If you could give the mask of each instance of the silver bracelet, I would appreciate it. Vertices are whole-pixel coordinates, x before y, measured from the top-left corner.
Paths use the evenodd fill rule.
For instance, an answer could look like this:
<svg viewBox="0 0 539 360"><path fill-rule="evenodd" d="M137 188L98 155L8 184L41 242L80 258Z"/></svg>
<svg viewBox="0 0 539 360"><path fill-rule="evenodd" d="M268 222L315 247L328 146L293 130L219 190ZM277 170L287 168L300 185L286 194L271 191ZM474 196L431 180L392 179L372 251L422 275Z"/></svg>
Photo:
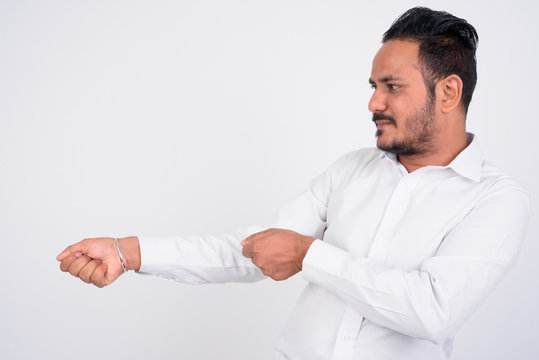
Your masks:
<svg viewBox="0 0 539 360"><path fill-rule="evenodd" d="M118 253L122 268L123 268L123 272L127 272L128 270L125 265L124 262L122 254L120 250L119 243L119 242L118 238L115 238L115 242L116 248Z"/></svg>

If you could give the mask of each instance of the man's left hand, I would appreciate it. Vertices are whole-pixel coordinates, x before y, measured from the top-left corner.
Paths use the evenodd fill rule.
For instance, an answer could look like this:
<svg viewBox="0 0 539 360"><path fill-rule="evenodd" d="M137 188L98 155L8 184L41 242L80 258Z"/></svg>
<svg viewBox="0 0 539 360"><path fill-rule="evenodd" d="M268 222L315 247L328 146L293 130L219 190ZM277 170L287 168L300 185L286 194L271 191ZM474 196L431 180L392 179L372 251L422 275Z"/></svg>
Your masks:
<svg viewBox="0 0 539 360"><path fill-rule="evenodd" d="M302 270L302 266L303 260L310 246L315 239L290 230L270 228L266 230L252 235L243 240L241 244L243 247L242 253L246 258L251 258L253 263L262 270L263 274L270 277L275 280L284 280Z"/></svg>

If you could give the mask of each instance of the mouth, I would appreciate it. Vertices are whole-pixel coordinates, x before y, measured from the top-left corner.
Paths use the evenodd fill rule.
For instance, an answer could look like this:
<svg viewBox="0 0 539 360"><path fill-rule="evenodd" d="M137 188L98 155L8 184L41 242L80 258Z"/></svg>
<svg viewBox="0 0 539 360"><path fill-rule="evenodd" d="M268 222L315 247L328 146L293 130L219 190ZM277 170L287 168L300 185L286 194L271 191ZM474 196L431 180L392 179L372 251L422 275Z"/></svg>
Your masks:
<svg viewBox="0 0 539 360"><path fill-rule="evenodd" d="M376 124L377 130L382 130L380 129L386 128L390 126L396 127L396 123L395 119L391 116L386 114L380 113L373 113L372 121Z"/></svg>
<svg viewBox="0 0 539 360"><path fill-rule="evenodd" d="M389 120L375 120L375 122L377 129L381 129L390 126L394 126L392 122Z"/></svg>

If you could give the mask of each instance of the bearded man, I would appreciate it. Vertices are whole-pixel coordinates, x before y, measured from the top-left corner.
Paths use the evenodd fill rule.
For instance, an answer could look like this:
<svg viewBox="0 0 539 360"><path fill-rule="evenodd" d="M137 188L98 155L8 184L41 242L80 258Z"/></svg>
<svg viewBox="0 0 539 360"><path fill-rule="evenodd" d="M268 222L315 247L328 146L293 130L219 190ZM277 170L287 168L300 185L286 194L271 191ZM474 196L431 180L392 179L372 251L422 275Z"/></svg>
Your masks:
<svg viewBox="0 0 539 360"><path fill-rule="evenodd" d="M529 211L528 196L514 181L484 159L474 135L466 132L466 116L477 79L475 54L478 38L476 31L469 23L448 13L413 7L397 19L383 37L383 44L374 58L369 81L374 91L368 105L376 128L377 147L358 150L344 155L312 182L306 191L282 209L269 228L254 227L223 236L197 236L170 238L89 238L69 247L58 256L62 270L100 287L110 284L126 270L135 270L141 274L152 274L186 283L249 282L267 278L282 280L300 272L308 282L275 349L276 359L418 359L433 360L450 358L453 337L460 326L481 303L513 263L523 239Z"/></svg>

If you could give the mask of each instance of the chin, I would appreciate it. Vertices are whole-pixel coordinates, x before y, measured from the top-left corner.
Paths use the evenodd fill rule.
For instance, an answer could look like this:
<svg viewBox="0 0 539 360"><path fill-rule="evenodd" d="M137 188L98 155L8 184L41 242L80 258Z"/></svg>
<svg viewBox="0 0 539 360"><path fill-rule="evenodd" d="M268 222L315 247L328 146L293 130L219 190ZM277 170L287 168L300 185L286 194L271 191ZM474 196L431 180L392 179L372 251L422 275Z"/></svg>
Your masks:
<svg viewBox="0 0 539 360"><path fill-rule="evenodd" d="M384 139L384 135L382 134L377 136L377 143L376 143L378 148L386 148L391 146L393 142L393 139Z"/></svg>

